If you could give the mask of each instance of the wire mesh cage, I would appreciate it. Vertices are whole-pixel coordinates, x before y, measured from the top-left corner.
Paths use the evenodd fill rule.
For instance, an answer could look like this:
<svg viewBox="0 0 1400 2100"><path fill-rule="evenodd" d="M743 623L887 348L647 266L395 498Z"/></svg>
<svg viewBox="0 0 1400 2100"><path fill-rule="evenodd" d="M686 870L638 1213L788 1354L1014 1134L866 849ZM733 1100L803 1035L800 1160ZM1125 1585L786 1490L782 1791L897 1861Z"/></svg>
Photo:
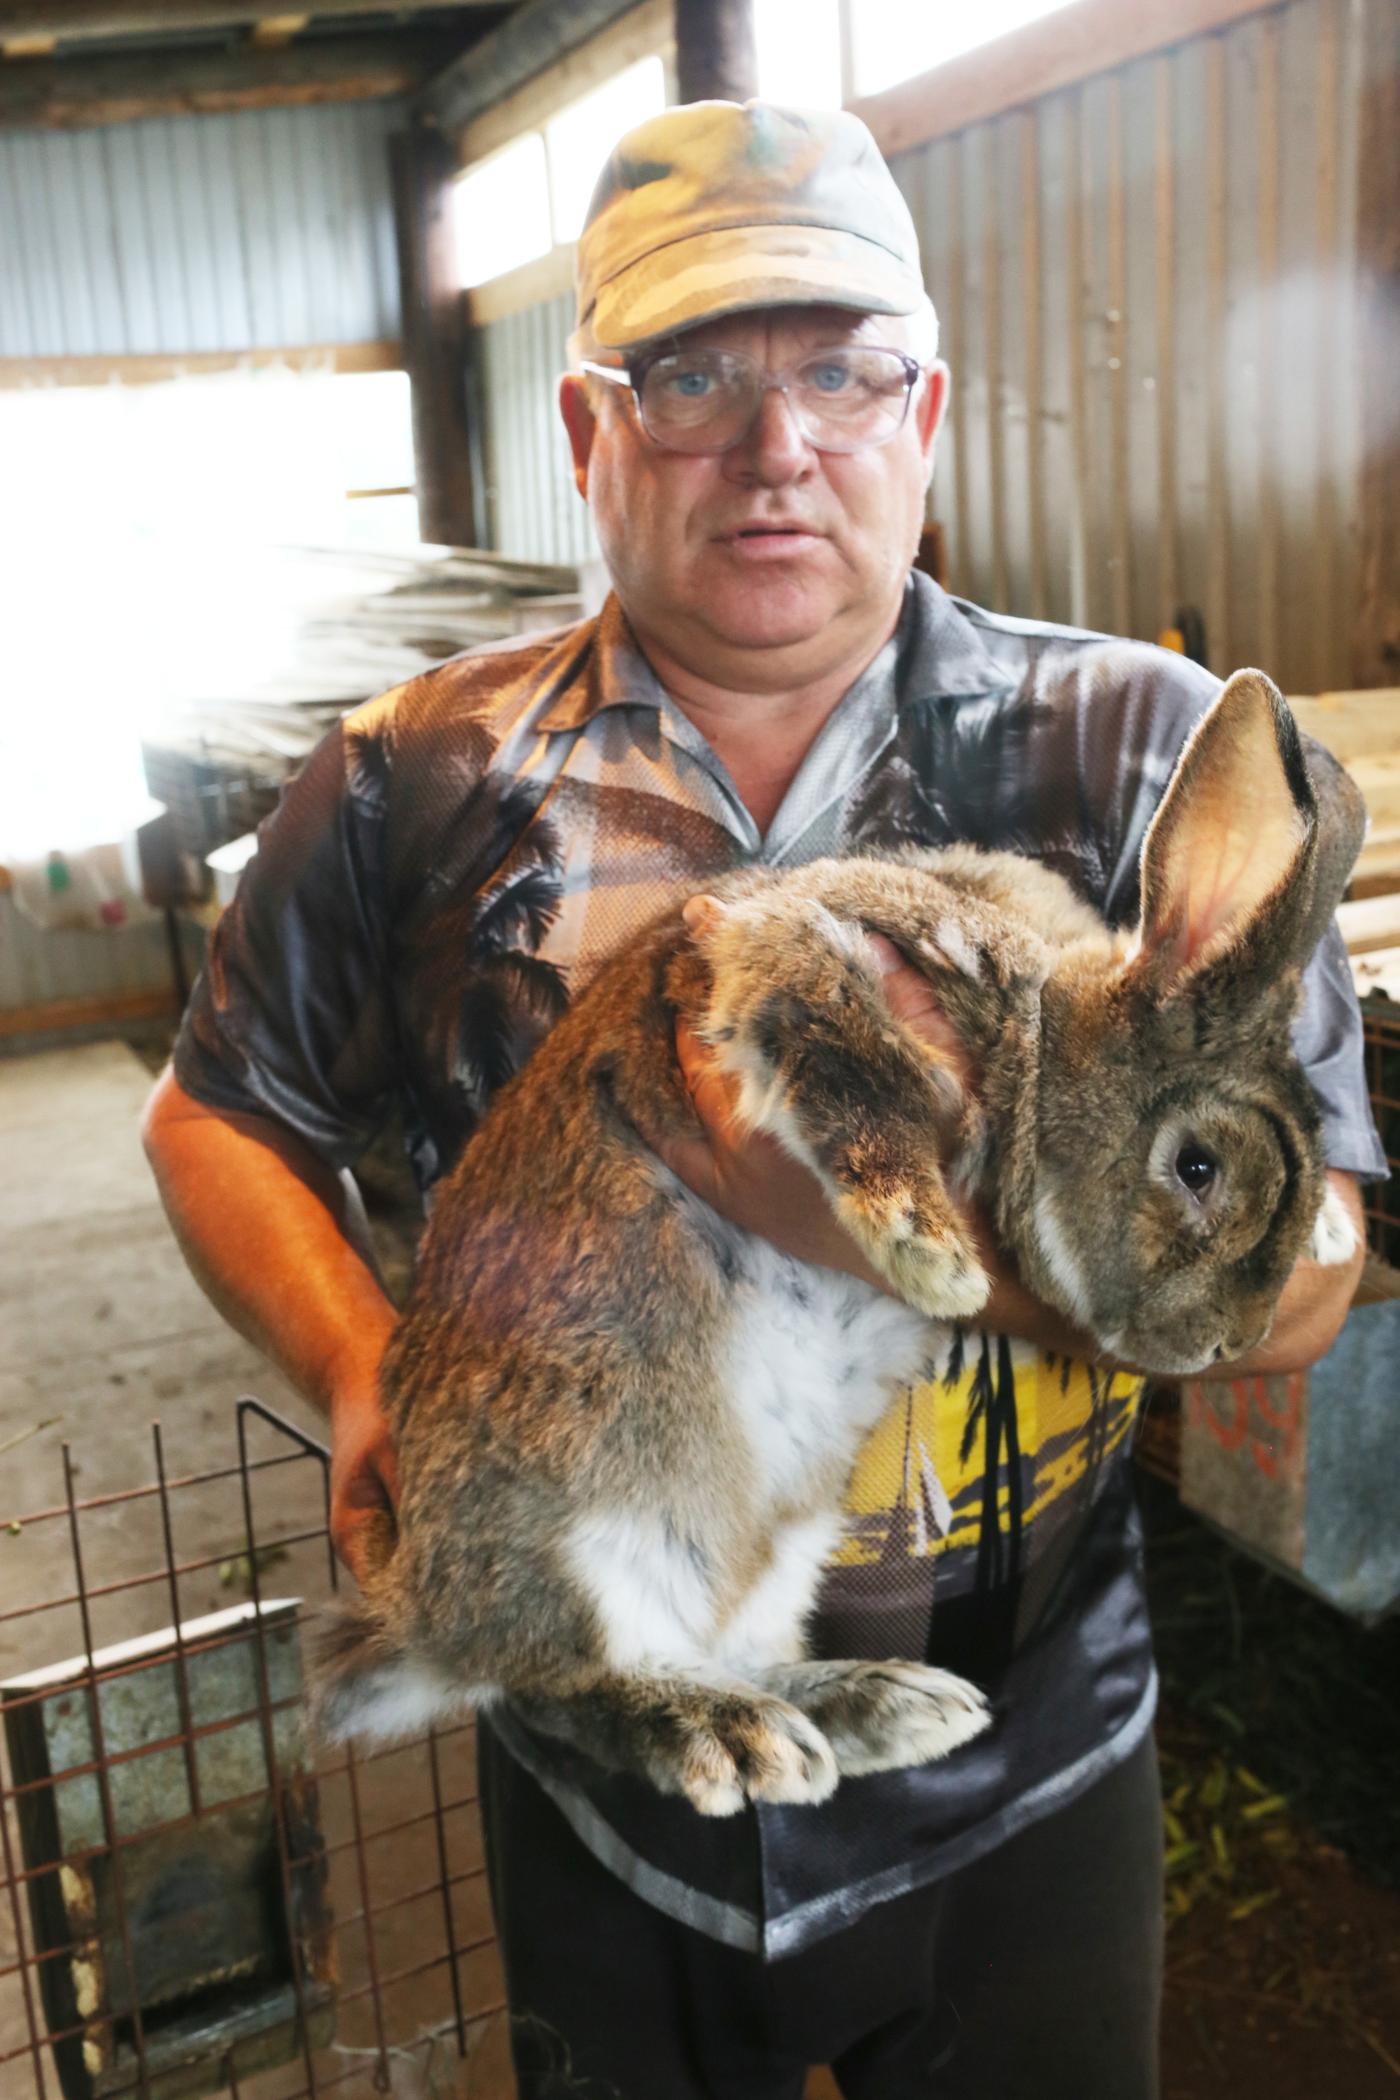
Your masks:
<svg viewBox="0 0 1400 2100"><path fill-rule="evenodd" d="M504 2011L476 1817L473 1726L446 1728L376 1753L315 1750L306 1729L301 1644L336 1588L326 1450L257 1400L238 1402L236 1461L218 1468L174 1474L154 1424L152 1476L128 1487L81 1497L79 1461L65 1444L59 1498L9 1520L6 1588L0 1613L3 1725L0 1753L0 2092L9 2100L168 2100L222 2091L246 2100L303 2100L332 2093L443 2095L481 2090L463 2071Z"/></svg>

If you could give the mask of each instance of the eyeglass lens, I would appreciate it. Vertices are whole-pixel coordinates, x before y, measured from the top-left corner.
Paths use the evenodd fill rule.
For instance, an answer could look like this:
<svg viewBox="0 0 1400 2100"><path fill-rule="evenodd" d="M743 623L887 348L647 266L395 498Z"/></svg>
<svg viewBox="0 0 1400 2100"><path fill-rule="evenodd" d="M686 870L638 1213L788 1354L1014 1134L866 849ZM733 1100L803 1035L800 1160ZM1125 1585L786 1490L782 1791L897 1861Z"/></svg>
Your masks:
<svg viewBox="0 0 1400 2100"><path fill-rule="evenodd" d="M639 399L642 422L653 439L673 451L720 452L741 441L752 425L768 383L780 384L805 438L819 450L852 451L888 441L904 422L914 374L910 364L899 352L869 348L842 348L815 354L788 372L770 377L756 361L736 352L709 350L668 354L649 364L640 379Z"/></svg>

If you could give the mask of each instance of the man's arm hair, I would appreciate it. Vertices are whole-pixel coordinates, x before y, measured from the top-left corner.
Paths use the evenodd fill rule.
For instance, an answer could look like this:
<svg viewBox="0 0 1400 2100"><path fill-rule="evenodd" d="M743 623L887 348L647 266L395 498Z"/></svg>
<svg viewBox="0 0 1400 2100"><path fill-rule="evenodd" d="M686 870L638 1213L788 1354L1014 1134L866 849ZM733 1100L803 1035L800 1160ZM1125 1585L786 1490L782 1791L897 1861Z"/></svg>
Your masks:
<svg viewBox="0 0 1400 2100"><path fill-rule="evenodd" d="M339 1552L356 1566L357 1532L395 1492L392 1447L378 1399L378 1367L397 1314L378 1277L364 1213L352 1179L325 1164L299 1136L267 1117L211 1108L187 1093L168 1068L156 1085L143 1120L143 1139L167 1214L193 1276L224 1318L278 1366L301 1394L330 1417L334 1434L332 1534Z"/></svg>

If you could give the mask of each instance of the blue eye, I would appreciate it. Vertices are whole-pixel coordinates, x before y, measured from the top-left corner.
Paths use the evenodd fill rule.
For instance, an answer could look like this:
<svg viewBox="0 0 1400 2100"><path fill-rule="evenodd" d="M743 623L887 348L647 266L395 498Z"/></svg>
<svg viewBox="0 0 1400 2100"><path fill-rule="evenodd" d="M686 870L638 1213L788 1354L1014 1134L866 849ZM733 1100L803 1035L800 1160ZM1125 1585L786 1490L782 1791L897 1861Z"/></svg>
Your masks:
<svg viewBox="0 0 1400 2100"><path fill-rule="evenodd" d="M808 382L821 392L830 394L844 390L850 382L851 374L846 364L835 361L810 366L806 375Z"/></svg>
<svg viewBox="0 0 1400 2100"><path fill-rule="evenodd" d="M713 375L704 369L693 368L681 370L672 374L667 382L671 390L683 398L694 399L703 397L713 384Z"/></svg>

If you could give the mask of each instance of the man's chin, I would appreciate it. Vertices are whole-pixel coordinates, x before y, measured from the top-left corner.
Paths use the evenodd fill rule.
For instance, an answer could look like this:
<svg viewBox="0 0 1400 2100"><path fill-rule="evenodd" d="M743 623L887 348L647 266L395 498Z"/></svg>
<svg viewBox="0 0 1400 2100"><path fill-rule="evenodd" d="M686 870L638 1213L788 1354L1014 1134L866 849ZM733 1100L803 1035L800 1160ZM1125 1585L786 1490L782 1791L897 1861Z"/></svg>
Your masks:
<svg viewBox="0 0 1400 2100"><path fill-rule="evenodd" d="M847 607L830 594L795 590L756 581L742 592L718 591L706 595L697 608L698 617L718 644L736 650L775 651L790 650L800 652L819 645L824 637L831 638Z"/></svg>

